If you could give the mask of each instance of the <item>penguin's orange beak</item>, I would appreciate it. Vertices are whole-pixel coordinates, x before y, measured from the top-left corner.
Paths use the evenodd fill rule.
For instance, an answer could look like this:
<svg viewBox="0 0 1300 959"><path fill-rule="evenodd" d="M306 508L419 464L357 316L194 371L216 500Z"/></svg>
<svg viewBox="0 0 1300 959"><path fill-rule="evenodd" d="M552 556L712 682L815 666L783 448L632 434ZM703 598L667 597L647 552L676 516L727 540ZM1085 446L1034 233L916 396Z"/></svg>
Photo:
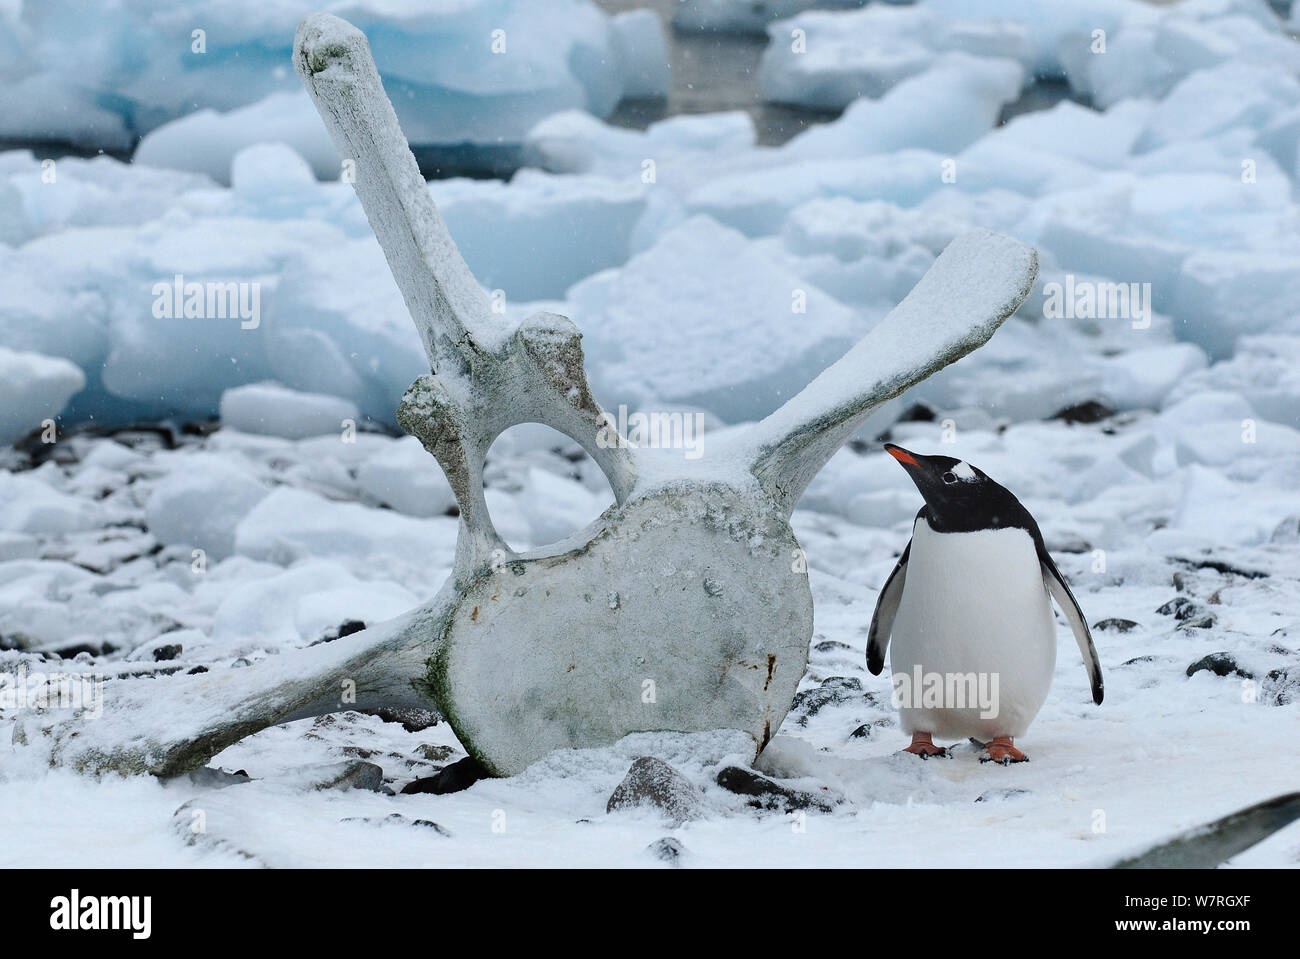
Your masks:
<svg viewBox="0 0 1300 959"><path fill-rule="evenodd" d="M886 443L883 448L897 460L906 465L921 466L912 453L898 446Z"/></svg>

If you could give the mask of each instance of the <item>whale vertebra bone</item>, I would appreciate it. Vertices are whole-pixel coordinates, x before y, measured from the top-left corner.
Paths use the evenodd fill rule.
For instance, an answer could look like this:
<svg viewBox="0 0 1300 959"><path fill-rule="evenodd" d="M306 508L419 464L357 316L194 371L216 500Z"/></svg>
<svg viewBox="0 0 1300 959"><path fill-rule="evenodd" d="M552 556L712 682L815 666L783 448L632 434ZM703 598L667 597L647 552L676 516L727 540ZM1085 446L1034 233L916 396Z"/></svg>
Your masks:
<svg viewBox="0 0 1300 959"><path fill-rule="evenodd" d="M342 156L355 163L355 187L424 344L433 371L410 386L396 412L399 424L420 439L447 475L461 509L454 572L437 596L415 611L344 638L240 669L142 683L114 682L102 720L53 728L54 760L79 767L172 775L196 768L226 746L270 725L347 708L433 706L446 716L468 752L494 774L512 775L555 748L606 745L634 731L736 729L749 734L758 752L781 724L805 669L814 615L805 562L788 520L802 493L819 470L877 406L984 343L1027 296L1038 268L1034 249L1007 237L979 230L955 239L908 296L858 344L773 414L696 459L596 439L610 425L587 384L579 331L567 318L543 312L515 325L494 312L442 223L381 84L363 33L335 16L312 13L297 28L293 62ZM483 465L492 440L513 425L534 422L553 427L582 445L607 476L616 502L587 529L544 550L518 554L496 533L483 496Z"/></svg>

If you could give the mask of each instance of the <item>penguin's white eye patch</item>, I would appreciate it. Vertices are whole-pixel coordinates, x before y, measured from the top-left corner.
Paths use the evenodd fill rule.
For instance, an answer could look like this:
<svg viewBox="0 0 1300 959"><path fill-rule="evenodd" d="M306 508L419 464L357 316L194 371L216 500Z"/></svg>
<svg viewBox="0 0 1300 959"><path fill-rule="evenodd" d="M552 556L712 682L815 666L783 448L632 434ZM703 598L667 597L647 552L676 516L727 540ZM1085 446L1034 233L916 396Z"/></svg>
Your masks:
<svg viewBox="0 0 1300 959"><path fill-rule="evenodd" d="M955 478L967 482L972 482L977 480L977 476L971 466L967 463L963 461L956 464L953 468L952 472ZM949 481L945 477L945 482Z"/></svg>
<svg viewBox="0 0 1300 959"><path fill-rule="evenodd" d="M952 472L944 472L941 476L941 478L944 483L949 485L954 484L958 481L956 475Z"/></svg>

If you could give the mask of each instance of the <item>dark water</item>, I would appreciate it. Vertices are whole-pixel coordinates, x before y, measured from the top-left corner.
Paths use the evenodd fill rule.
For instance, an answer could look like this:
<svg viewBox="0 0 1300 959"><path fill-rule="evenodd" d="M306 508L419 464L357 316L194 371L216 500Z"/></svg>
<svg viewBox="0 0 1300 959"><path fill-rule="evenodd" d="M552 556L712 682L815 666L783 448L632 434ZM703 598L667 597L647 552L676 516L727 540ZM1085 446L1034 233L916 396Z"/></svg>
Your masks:
<svg viewBox="0 0 1300 959"><path fill-rule="evenodd" d="M814 111L764 103L757 83L759 62L767 43L766 37L674 31L671 26L672 14L679 0L596 0L597 5L611 14L637 9L654 9L666 26L672 85L667 100L624 100L608 120L613 125L641 129L653 122L672 115L744 110L753 118L760 145L780 145L812 125L836 118L840 111Z"/></svg>
<svg viewBox="0 0 1300 959"><path fill-rule="evenodd" d="M758 77L759 62L767 43L767 37L674 31L670 20L679 0L596 0L597 5L610 14L648 8L658 12L667 30L672 87L666 100L623 100L608 121L614 125L642 129L654 122L672 115L737 110L747 111L753 119L760 145L779 146L811 126L836 119L842 111L818 111L767 103L762 99ZM1074 96L1064 80L1039 80L1026 87L1020 99L1004 108L1000 123L1023 113L1046 109L1067 98L1090 105ZM833 9L844 10L842 0Z"/></svg>

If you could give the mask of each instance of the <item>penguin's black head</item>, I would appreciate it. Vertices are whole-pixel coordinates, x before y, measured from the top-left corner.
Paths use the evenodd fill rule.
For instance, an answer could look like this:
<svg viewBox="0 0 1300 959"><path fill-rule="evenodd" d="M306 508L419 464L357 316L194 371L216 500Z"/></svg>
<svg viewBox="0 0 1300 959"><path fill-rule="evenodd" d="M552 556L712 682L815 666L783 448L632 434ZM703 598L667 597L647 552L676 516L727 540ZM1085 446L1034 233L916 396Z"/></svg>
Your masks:
<svg viewBox="0 0 1300 959"><path fill-rule="evenodd" d="M886 443L884 449L901 464L925 499L927 517L933 530L947 532L971 531L983 529L1025 526L1025 510L1013 495L977 468L963 461L948 456L916 454L894 444Z"/></svg>

